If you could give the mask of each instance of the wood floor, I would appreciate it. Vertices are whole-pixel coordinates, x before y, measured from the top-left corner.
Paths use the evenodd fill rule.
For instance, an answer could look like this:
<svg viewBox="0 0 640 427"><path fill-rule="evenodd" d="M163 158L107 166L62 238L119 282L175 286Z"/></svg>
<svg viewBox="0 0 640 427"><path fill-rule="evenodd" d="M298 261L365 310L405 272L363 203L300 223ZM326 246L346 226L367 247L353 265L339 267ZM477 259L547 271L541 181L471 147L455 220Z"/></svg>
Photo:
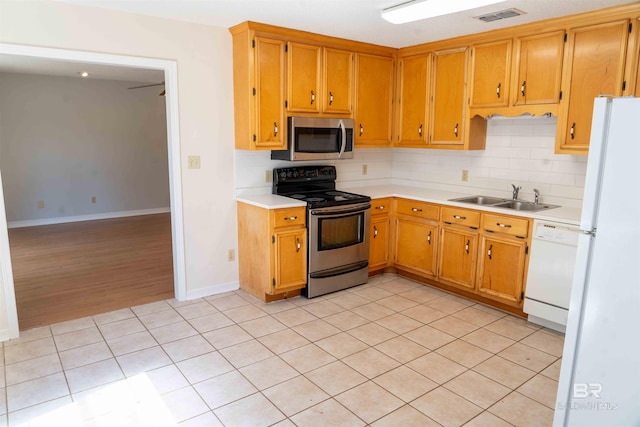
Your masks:
<svg viewBox="0 0 640 427"><path fill-rule="evenodd" d="M78 318L174 297L171 237L171 219L168 213L161 214L43 226L9 229L9 236L19 323L21 330Z"/></svg>

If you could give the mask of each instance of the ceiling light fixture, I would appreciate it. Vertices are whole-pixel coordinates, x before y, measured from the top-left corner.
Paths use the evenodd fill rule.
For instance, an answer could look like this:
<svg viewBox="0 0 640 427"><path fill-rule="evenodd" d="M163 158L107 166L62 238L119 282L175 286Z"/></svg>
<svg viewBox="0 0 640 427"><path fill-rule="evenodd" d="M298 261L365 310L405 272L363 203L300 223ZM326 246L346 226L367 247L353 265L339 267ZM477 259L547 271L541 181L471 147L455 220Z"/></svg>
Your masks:
<svg viewBox="0 0 640 427"><path fill-rule="evenodd" d="M468 10L502 2L506 0L413 0L391 7L385 9L381 12L382 18L391 23L395 24L399 24L421 20Z"/></svg>
<svg viewBox="0 0 640 427"><path fill-rule="evenodd" d="M78 73L81 77L85 78L89 76L89 73L85 71L80 72Z"/></svg>

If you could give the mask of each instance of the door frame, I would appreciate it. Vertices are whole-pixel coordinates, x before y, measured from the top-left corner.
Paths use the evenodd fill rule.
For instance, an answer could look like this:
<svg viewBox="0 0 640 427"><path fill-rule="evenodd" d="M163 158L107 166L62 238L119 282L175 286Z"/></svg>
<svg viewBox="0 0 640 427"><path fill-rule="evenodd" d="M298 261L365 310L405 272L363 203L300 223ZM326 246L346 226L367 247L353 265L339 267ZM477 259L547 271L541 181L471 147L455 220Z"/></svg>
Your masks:
<svg viewBox="0 0 640 427"><path fill-rule="evenodd" d="M181 301L186 299L186 279L182 191L181 166L179 129L177 61L99 53L0 43L0 54L5 54L77 62L162 70L165 76L168 160L172 239L174 282L174 290L175 298ZM7 330L0 329L0 342L18 337L19 331L12 269L2 183L0 169L0 304L4 294ZM0 319L0 325L6 322Z"/></svg>

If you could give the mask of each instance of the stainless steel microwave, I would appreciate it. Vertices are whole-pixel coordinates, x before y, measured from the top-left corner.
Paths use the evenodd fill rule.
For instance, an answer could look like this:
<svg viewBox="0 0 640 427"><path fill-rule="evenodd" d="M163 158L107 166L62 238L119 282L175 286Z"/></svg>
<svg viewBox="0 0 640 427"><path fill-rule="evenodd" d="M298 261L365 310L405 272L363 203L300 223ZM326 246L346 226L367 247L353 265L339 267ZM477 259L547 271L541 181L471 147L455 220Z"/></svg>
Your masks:
<svg viewBox="0 0 640 427"><path fill-rule="evenodd" d="M297 117L288 117L288 149L271 151L271 159L295 161L308 160L352 159L354 155L353 151L354 139L354 120L345 118Z"/></svg>

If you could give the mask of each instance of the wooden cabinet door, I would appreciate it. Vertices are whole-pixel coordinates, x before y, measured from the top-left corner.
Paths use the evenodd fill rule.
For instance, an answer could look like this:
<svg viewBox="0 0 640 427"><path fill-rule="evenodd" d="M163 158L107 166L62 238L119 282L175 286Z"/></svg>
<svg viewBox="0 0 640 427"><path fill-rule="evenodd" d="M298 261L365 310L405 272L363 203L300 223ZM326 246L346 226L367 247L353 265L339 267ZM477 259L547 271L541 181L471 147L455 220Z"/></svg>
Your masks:
<svg viewBox="0 0 640 427"><path fill-rule="evenodd" d="M501 41L477 45L472 48L471 55L472 84L471 101L472 107L508 106L511 57L512 44L511 40Z"/></svg>
<svg viewBox="0 0 640 427"><path fill-rule="evenodd" d="M477 290L480 295L512 305L518 306L522 303L525 262L527 243L513 238L505 238L483 235L482 239L481 250L479 257Z"/></svg>
<svg viewBox="0 0 640 427"><path fill-rule="evenodd" d="M355 140L356 144L367 145L389 145L391 141L392 110L393 58L366 54L356 53L356 83Z"/></svg>
<svg viewBox="0 0 640 427"><path fill-rule="evenodd" d="M286 129L284 104L285 64L285 42L278 40L256 37L255 55L256 97L255 113L257 117L257 135L253 136L256 148L273 149L286 149Z"/></svg>
<svg viewBox="0 0 640 427"><path fill-rule="evenodd" d="M346 114L351 115L352 111L353 65L353 52L329 48L324 48L324 71L322 100L323 104L323 111L327 113Z"/></svg>
<svg viewBox="0 0 640 427"><path fill-rule="evenodd" d="M436 276L436 265L438 226L423 222L402 218L396 219L396 253L395 262L400 266L434 277Z"/></svg>
<svg viewBox="0 0 640 427"><path fill-rule="evenodd" d="M321 47L289 42L288 47L288 112L318 113L320 111L319 104L320 106L319 98L321 63Z"/></svg>
<svg viewBox="0 0 640 427"><path fill-rule="evenodd" d="M431 133L430 144L463 145L464 113L466 86L467 48L453 51L437 52L433 54L432 84L433 104L431 111Z"/></svg>
<svg viewBox="0 0 640 427"><path fill-rule="evenodd" d="M370 241L369 270L374 270L386 267L388 259L388 248L389 226L389 217L385 215L375 217L371 217L369 243Z"/></svg>
<svg viewBox="0 0 640 427"><path fill-rule="evenodd" d="M514 105L550 104L559 102L565 31L558 31L551 33L540 34L516 39L515 70L513 93L514 93Z"/></svg>
<svg viewBox="0 0 640 427"><path fill-rule="evenodd" d="M471 290L475 289L475 277L478 235L477 231L446 227L441 228L439 263L438 275L440 279Z"/></svg>
<svg viewBox="0 0 640 427"><path fill-rule="evenodd" d="M399 74L400 84L399 91L400 95L399 104L399 119L398 140L396 145L401 146L425 146L428 134L427 130L428 122L427 123L428 88L427 81L429 73L429 67L430 55L419 55L417 56L405 57L400 60L399 65Z"/></svg>
<svg viewBox="0 0 640 427"><path fill-rule="evenodd" d="M273 293L280 293L289 290L302 288L306 285L307 273L306 269L307 263L306 250L307 246L306 241L306 229L301 228L285 231L281 231L274 233L274 240L273 244L274 252L273 258L274 266L274 275L275 283L272 283L273 289Z"/></svg>
<svg viewBox="0 0 640 427"><path fill-rule="evenodd" d="M615 22L574 29L568 32L568 42L563 81L563 97L557 131L556 146L556 153L588 154L594 99L600 95L620 96L622 92L629 21L624 20Z"/></svg>

